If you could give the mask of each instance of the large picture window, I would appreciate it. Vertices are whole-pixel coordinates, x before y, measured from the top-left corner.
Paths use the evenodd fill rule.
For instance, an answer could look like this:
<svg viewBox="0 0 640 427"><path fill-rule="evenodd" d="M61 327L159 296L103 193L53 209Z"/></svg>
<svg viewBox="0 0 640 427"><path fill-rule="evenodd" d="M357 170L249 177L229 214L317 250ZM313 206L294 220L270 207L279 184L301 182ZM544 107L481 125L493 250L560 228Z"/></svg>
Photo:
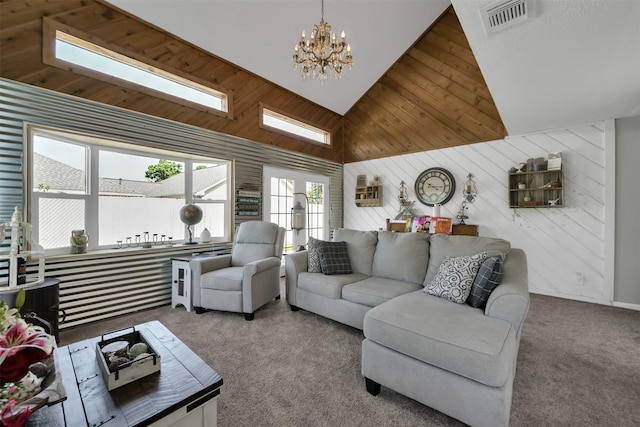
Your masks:
<svg viewBox="0 0 640 427"><path fill-rule="evenodd" d="M30 189L29 218L34 227L34 235L49 254L69 252L71 230L85 230L89 237L88 250L141 246L146 242L155 245L169 244L184 241L188 236L185 226L179 219L179 211L186 203L196 203L203 209L203 220L192 229L196 237L206 227L211 233L213 241L229 241L231 162L146 148L74 134L68 134L50 129L30 128L27 156L30 160L27 180Z"/></svg>

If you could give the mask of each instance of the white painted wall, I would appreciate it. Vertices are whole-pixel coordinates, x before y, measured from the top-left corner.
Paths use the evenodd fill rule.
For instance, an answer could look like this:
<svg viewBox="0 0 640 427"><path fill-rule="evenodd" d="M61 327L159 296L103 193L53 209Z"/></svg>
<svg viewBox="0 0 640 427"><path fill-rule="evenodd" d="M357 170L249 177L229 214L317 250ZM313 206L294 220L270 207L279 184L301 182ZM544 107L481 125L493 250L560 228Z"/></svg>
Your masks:
<svg viewBox="0 0 640 427"><path fill-rule="evenodd" d="M479 235L503 238L511 242L512 246L524 249L528 255L530 292L550 295L606 304L610 304L613 293L613 278L608 267L613 263L613 253L607 253L610 242L606 237L607 221L614 222L613 215L606 215L611 209L604 196L608 192L615 193L615 181L605 182L605 169L613 161L610 150L605 150L606 132L614 132L610 122L599 122L595 124L507 138L507 139L348 164L344 165L344 227L363 230L385 228L385 218L393 218L398 211L397 188L403 179L408 186L411 200L416 200L413 188L416 177L425 169L439 165L451 171L456 178L456 196L442 208L442 215L455 217L462 201L462 186L469 172L474 174L478 193L476 202L469 207L467 224L479 224ZM508 169L530 158L541 157L561 150L563 159L565 207L555 209L512 209L508 207ZM382 207L360 208L354 204L354 190L357 174L366 174L369 181L374 175L379 175L383 184L383 203ZM420 213L429 214L432 209L415 201ZM584 277L584 285L576 284L577 272Z"/></svg>
<svg viewBox="0 0 640 427"><path fill-rule="evenodd" d="M615 284L615 302L622 307L640 308L640 224L638 220L640 209L640 177L637 170L640 163L640 116L616 120L616 199Z"/></svg>

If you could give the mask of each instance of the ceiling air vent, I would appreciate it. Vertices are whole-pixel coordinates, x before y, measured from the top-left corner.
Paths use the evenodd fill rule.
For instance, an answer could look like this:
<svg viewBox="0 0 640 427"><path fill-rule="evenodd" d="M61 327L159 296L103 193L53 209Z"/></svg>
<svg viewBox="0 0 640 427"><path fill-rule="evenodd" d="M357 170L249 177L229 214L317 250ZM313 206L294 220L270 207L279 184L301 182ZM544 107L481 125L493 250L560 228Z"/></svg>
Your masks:
<svg viewBox="0 0 640 427"><path fill-rule="evenodd" d="M484 25L486 34L490 35L505 29L524 22L534 15L531 10L534 1L524 0L503 0L489 4L481 8L480 12Z"/></svg>

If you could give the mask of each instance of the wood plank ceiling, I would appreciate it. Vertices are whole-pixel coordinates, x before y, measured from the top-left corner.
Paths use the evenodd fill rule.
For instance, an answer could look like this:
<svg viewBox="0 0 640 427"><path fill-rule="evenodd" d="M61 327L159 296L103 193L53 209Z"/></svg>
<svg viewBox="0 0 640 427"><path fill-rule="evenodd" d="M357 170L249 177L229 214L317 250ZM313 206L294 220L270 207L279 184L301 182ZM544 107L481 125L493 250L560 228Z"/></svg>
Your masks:
<svg viewBox="0 0 640 427"><path fill-rule="evenodd" d="M503 138L506 132L454 11L451 7L364 96L344 117L317 105L295 94L96 0L35 1L9 0L0 3L0 76L21 82L152 115L343 163L358 161ZM91 36L113 50L130 53L159 67L186 77L193 76L231 93L233 116L229 118L170 102L136 91L42 63L43 17L47 17ZM258 119L260 103L333 133L331 147L306 142L262 129Z"/></svg>
<svg viewBox="0 0 640 427"><path fill-rule="evenodd" d="M352 162L436 149L504 138L506 131L460 24L453 9L449 8L371 89L344 115L345 150L344 163Z"/></svg>

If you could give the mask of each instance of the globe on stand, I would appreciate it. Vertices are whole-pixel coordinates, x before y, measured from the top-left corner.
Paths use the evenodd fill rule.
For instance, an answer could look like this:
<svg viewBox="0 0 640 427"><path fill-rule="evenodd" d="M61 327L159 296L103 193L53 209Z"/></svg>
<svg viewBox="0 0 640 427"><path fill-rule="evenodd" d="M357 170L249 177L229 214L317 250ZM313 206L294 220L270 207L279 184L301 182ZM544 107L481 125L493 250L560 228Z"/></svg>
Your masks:
<svg viewBox="0 0 640 427"><path fill-rule="evenodd" d="M194 204L187 204L180 209L180 219L183 223L187 225L187 229L189 233L189 241L184 244L196 244L192 240L192 231L191 227L197 224L201 221L203 217L203 213L202 209L198 206Z"/></svg>

